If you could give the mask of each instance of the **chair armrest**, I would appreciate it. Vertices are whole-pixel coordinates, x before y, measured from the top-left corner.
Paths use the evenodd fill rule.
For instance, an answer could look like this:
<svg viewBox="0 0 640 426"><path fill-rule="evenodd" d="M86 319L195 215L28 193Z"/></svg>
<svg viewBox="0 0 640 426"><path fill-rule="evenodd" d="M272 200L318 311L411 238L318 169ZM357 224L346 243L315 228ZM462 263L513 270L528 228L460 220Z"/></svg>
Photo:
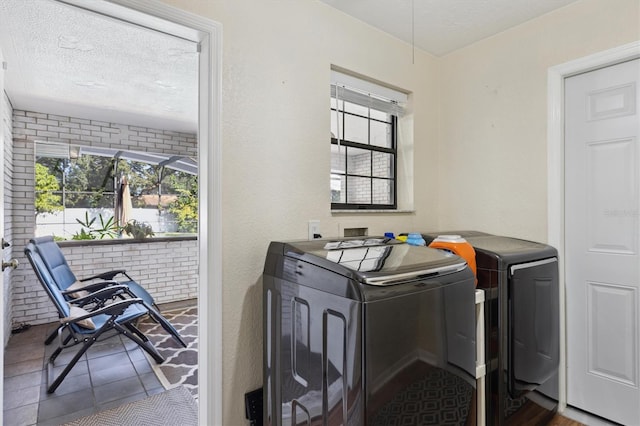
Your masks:
<svg viewBox="0 0 640 426"><path fill-rule="evenodd" d="M119 285L118 281L100 281L102 282L91 283L86 285L81 288L78 288L71 290L60 291L64 296L68 295L73 294L77 292L84 291L93 292L100 289L108 286Z"/></svg>
<svg viewBox="0 0 640 426"><path fill-rule="evenodd" d="M109 315L120 315L130 306L134 304L143 303L142 299L123 299L103 307L94 311L89 312L85 315L80 316L75 318L61 318L60 321L63 325L73 324L84 320L89 319L95 316L104 314Z"/></svg>
<svg viewBox="0 0 640 426"><path fill-rule="evenodd" d="M95 279L109 280L113 280L114 277L119 274L125 274L126 276L126 270L122 269L120 270L114 270L105 272L92 276L78 280L81 282L83 282Z"/></svg>
<svg viewBox="0 0 640 426"><path fill-rule="evenodd" d="M93 302L97 299L101 301L110 299L114 296L121 294L128 291L128 286L121 284L107 286L90 294L86 296L68 301L70 303L81 306L89 302ZM130 298L125 300L131 300Z"/></svg>

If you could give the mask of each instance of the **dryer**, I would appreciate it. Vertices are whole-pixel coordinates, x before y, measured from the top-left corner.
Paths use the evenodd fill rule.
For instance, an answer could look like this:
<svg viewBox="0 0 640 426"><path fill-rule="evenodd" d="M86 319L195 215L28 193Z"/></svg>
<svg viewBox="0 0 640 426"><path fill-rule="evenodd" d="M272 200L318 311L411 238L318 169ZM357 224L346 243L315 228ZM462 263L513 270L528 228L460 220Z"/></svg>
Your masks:
<svg viewBox="0 0 640 426"><path fill-rule="evenodd" d="M545 419L552 417L557 409L558 393L559 339L559 288L557 252L555 248L542 243L494 235L476 231L448 231L444 232L427 232L422 235L428 244L440 234L458 234L472 245L476 252L477 276L477 286L485 291L485 313L487 380L486 385L487 416L486 421L487 425L518 424L528 421L544 423Z"/></svg>

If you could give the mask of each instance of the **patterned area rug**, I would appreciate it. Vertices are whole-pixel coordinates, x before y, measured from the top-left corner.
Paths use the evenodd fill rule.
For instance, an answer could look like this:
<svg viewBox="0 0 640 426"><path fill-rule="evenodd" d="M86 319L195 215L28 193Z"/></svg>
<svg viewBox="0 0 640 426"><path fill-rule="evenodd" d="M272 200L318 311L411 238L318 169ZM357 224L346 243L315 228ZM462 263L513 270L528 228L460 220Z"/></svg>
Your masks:
<svg viewBox="0 0 640 426"><path fill-rule="evenodd" d="M414 382L397 395L381 409L372 423L377 426L415 426L419 425L458 426L467 424L467 418L469 414L473 389L471 385L462 379L442 369L433 368L426 376Z"/></svg>
<svg viewBox="0 0 640 426"><path fill-rule="evenodd" d="M198 399L198 322L197 307L187 307L185 308L161 311L163 315L176 328L187 344L187 348L183 348L176 340L164 331L161 326L148 317L138 323L139 329L144 332L154 345L160 354L165 358L165 363L157 364L148 356L151 365L160 381L167 390L182 385L190 391L194 398Z"/></svg>
<svg viewBox="0 0 640 426"><path fill-rule="evenodd" d="M194 426L198 424L198 407L190 392L181 386L175 388L139 401L126 404L88 416L77 419L64 426L120 426L127 425L146 426L169 425Z"/></svg>

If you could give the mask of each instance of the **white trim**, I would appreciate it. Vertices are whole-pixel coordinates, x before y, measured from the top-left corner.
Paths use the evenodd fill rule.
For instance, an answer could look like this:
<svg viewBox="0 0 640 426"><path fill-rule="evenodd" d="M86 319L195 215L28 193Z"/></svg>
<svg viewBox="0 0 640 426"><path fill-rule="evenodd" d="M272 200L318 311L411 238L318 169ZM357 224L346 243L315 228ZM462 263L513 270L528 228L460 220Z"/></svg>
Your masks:
<svg viewBox="0 0 640 426"><path fill-rule="evenodd" d="M567 407L567 381L566 372L567 364L566 353L566 298L564 260L565 256L564 225L564 79L571 76L601 68L640 57L640 40L631 43L552 67L548 71L548 113L547 136L548 197L548 243L557 248L559 253L560 323L561 330L560 337L559 411L564 412Z"/></svg>
<svg viewBox="0 0 640 426"><path fill-rule="evenodd" d="M362 93L369 95L377 96L389 101L392 101L403 105L408 102L408 96L407 94L391 88L360 78L345 74L335 70L331 70L331 84L347 88L354 89Z"/></svg>
<svg viewBox="0 0 640 426"><path fill-rule="evenodd" d="M199 120L198 127L200 208L199 217L199 295L198 299L199 331L199 423L203 425L222 425L222 248L221 171L222 135L221 131L222 43L222 25L211 20L170 6L155 0L59 0L66 3L132 23L194 41L200 44L199 78Z"/></svg>

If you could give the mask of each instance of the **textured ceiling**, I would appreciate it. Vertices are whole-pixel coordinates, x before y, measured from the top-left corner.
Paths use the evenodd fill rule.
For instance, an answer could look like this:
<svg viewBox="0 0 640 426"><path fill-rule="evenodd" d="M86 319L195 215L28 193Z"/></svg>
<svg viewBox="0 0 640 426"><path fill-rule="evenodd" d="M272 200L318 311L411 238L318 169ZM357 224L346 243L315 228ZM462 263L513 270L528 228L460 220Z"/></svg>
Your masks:
<svg viewBox="0 0 640 426"><path fill-rule="evenodd" d="M198 53L195 43L112 19L49 0L0 0L0 44L7 63L5 87L14 108L114 122L181 131L195 131L197 127Z"/></svg>
<svg viewBox="0 0 640 426"><path fill-rule="evenodd" d="M0 0L0 44L7 62L6 89L15 108L113 122L182 131L195 131L197 126L197 74L198 60L197 47L194 43L78 9L52 0ZM574 0L320 0L325 3L435 55L442 55L570 3Z"/></svg>
<svg viewBox="0 0 640 426"><path fill-rule="evenodd" d="M578 0L320 0L325 3L398 38L415 45L415 47L437 56L442 56L452 51L498 33Z"/></svg>

